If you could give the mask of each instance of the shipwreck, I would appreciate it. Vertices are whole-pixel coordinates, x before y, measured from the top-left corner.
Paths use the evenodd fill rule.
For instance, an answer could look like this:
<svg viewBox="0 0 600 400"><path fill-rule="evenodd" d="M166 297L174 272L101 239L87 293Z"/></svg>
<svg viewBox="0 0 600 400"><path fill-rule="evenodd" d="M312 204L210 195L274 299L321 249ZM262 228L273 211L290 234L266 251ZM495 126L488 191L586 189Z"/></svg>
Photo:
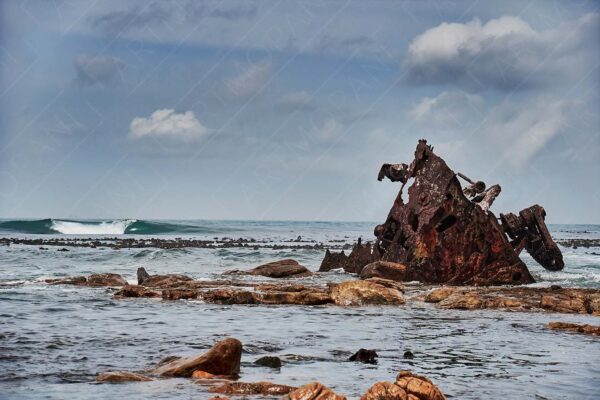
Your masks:
<svg viewBox="0 0 600 400"><path fill-rule="evenodd" d="M463 174L453 171L425 140L419 140L411 164L384 164L379 171L378 180L388 179L401 184L400 190L384 223L376 226L374 232L376 239L373 244L358 242L349 255L327 251L320 267L320 272L342 267L349 272L372 276L374 271L395 280L453 284L484 285L533 283L534 279L519 255L524 249L543 267L552 271L561 270L564 266L561 251L553 240L545 223L545 209L537 204L522 210L518 214L508 213L497 216L489 209L502 190L497 184L487 187L483 181L473 181ZM407 203L403 198L403 188L410 183ZM466 181L466 187L462 187L460 179Z"/></svg>

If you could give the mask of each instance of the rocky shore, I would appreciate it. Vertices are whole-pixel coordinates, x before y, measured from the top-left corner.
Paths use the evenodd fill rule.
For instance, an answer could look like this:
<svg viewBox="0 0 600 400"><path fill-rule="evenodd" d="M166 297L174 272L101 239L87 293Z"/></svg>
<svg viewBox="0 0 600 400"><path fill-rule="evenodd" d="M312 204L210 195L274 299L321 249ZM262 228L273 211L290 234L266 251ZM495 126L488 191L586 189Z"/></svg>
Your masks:
<svg viewBox="0 0 600 400"><path fill-rule="evenodd" d="M142 298L156 298L165 301L188 300L198 300L208 303L233 305L312 305L356 306L375 305L399 306L423 303L430 303L442 309L458 309L465 310L488 309L529 312L552 312L570 314L600 315L600 289L550 287L538 288L520 286L482 287L408 285L372 274L366 274L360 279L353 279L337 283L331 282L322 284L306 283L297 279L310 276L311 272L295 261L287 259L270 263L245 271L231 271L223 274L223 279L213 280L195 280L188 276L179 274L151 275L142 267L137 270L138 285L129 284L122 276L112 273L60 278L47 279L46 283L53 285L59 284L94 287L113 287L113 299ZM245 280L245 276L262 279Z"/></svg>
<svg viewBox="0 0 600 400"><path fill-rule="evenodd" d="M194 356L185 358L174 356L169 357L148 370L138 372L124 371L110 371L98 373L96 380L99 383L114 383L139 382L178 377L191 379L211 393L229 396L282 396L287 400L346 400L345 396L337 393L320 382L312 382L300 387L296 387L268 382L240 382L242 343L235 338L227 338L216 343L208 352ZM404 370L399 372L394 382L384 381L375 383L361 396L361 400L445 400L446 398L440 389L428 378ZM217 396L212 399L223 399L228 397Z"/></svg>

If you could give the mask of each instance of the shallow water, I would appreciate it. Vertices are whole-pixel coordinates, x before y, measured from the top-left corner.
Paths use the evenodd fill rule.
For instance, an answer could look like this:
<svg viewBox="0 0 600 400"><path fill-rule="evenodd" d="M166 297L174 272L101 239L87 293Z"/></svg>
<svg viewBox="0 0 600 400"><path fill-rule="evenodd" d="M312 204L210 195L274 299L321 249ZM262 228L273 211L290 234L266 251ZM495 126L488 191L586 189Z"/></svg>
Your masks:
<svg viewBox="0 0 600 400"><path fill-rule="evenodd" d="M299 385L317 380L355 399L377 380L392 380L401 368L428 375L449 397L460 399L532 399L597 398L600 391L600 339L546 330L543 325L552 320L600 324L599 317L540 313L440 310L429 304L415 303L400 307L375 307L361 308L282 306L230 306L208 305L201 302L167 302L145 299L113 301L108 289L44 285L42 278L116 271L134 282L136 268L143 265L151 273L185 273L196 278L215 278L224 270L248 268L277 258L292 257L316 271L324 253L320 250L184 249L109 249L69 248L69 252L15 245L0 247L0 398L210 398L207 389L182 378L120 385L93 384L96 373L109 370L143 370L167 355L193 355L208 349L216 340L232 335L244 342L242 381L270 380L277 383ZM302 236L303 240L329 241L344 240L350 242L360 235L369 239L373 224L253 223L227 223L228 237L250 237L278 242ZM532 264L530 257L524 257L539 285L587 286L600 287L600 257L593 254L599 249L563 249L566 263L565 270L554 274ZM556 237L597 237L599 226L552 226ZM344 361L360 347L376 349L380 357L377 366ZM262 355L279 355L285 363L279 372L251 364ZM348 279L346 274L333 272L305 279L321 282ZM415 358L408 361L401 356L407 350L413 351ZM210 231L196 237L224 236Z"/></svg>

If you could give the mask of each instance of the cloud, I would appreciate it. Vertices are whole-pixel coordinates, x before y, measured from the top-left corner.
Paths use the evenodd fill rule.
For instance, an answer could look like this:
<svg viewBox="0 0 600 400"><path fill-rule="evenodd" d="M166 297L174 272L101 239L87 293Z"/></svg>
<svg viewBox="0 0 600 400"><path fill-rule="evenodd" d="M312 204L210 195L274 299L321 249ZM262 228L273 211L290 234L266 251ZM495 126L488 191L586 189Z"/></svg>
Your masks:
<svg viewBox="0 0 600 400"><path fill-rule="evenodd" d="M270 61L266 60L251 65L239 75L228 80L226 84L228 91L235 97L244 98L253 96L262 90L266 83L270 74L272 65Z"/></svg>
<svg viewBox="0 0 600 400"><path fill-rule="evenodd" d="M81 86L92 86L97 84L103 86L116 86L121 80L121 73L125 70L126 66L123 61L115 57L107 56L93 56L84 54L76 57L73 63L76 73L76 82Z"/></svg>
<svg viewBox="0 0 600 400"><path fill-rule="evenodd" d="M341 135L344 131L344 126L335 119L331 118L326 121L320 129L318 135L320 139L327 141L335 139Z"/></svg>
<svg viewBox="0 0 600 400"><path fill-rule="evenodd" d="M480 115L482 106L484 102L482 96L467 93L459 90L453 91L445 91L433 98L425 97L410 110L408 114L412 121L432 123L439 126L460 124L467 119L471 118L473 114Z"/></svg>
<svg viewBox="0 0 600 400"><path fill-rule="evenodd" d="M89 18L89 22L93 28L98 29L109 34L117 35L155 24L168 22L172 17L172 10L160 6L156 3L151 3L148 5L131 7L127 9L114 11L99 15L94 15Z"/></svg>
<svg viewBox="0 0 600 400"><path fill-rule="evenodd" d="M511 90L547 84L556 84L556 79L565 78L570 73L575 80L582 63L590 53L586 46L594 45L600 22L600 14L592 13L584 16L577 20L564 23L554 29L537 31L519 17L507 16L489 20L485 25L478 18L466 23L443 23L422 33L411 42L408 53L403 65L406 71L406 81L416 85L433 84L456 84L476 89L489 89Z"/></svg>
<svg viewBox="0 0 600 400"><path fill-rule="evenodd" d="M139 139L147 137L157 137L188 141L200 139L209 133L209 129L205 127L197 120L192 111L187 111L183 113L177 113L172 109L161 109L154 112L147 118L142 117L134 118L130 125L129 136L135 139Z"/></svg>

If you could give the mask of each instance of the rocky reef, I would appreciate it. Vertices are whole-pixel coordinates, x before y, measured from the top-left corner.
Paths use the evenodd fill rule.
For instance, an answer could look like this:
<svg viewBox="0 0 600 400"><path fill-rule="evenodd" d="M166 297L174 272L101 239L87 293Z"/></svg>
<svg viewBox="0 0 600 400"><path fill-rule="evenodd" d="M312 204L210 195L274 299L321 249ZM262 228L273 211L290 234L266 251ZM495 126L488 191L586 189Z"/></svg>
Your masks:
<svg viewBox="0 0 600 400"><path fill-rule="evenodd" d="M523 210L517 215L511 213L501 214L499 220L489 209L501 191L500 185L487 186L483 181L473 181L464 175L453 171L425 140L420 140L414 154L414 159L411 164L383 164L377 180L389 179L402 185L385 222L375 227L374 233L376 238L374 245L358 242L349 255L327 251L320 268L320 272L342 267L348 272L361 274L366 265L379 261L395 263L392 273L395 280L434 283L481 285L516 284L530 283L534 280L523 261L518 256L524 248L538 262L548 270L561 270L564 266L561 252L551 237L544 221L545 211L541 206L535 205ZM406 203L403 198L403 187L411 182ZM463 189L458 177L470 184ZM377 268L390 270L389 265L379 264Z"/></svg>

